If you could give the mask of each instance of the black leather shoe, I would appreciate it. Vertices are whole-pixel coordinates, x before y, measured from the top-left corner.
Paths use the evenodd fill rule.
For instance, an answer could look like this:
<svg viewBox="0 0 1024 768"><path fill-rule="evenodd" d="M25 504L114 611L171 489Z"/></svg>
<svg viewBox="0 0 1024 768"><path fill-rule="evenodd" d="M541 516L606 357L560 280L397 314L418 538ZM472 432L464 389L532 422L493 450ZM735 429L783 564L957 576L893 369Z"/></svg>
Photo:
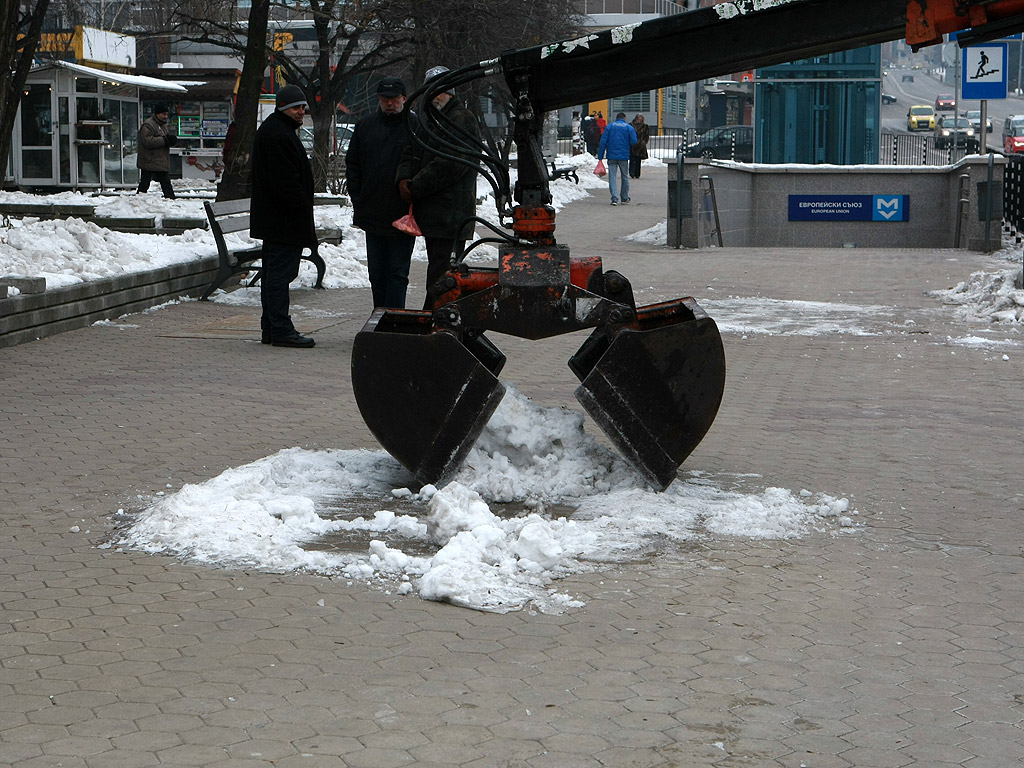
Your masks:
<svg viewBox="0 0 1024 768"><path fill-rule="evenodd" d="M272 340L269 333L263 332L261 338L261 344L271 344Z"/></svg>
<svg viewBox="0 0 1024 768"><path fill-rule="evenodd" d="M315 346L315 339L308 337L304 337L296 332L288 336L272 338L271 345L281 347L310 348Z"/></svg>

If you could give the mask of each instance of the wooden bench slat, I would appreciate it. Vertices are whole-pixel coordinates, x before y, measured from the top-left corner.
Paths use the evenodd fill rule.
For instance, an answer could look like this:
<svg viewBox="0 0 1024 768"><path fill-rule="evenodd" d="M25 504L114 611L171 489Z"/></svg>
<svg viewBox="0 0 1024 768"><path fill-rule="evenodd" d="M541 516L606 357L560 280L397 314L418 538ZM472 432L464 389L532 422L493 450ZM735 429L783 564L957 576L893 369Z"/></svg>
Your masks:
<svg viewBox="0 0 1024 768"><path fill-rule="evenodd" d="M227 218L218 218L217 223L222 233L227 234L249 229L250 225L250 217L248 213L244 215L238 215Z"/></svg>
<svg viewBox="0 0 1024 768"><path fill-rule="evenodd" d="M213 214L218 217L245 212L246 214L250 209L250 198L207 203Z"/></svg>

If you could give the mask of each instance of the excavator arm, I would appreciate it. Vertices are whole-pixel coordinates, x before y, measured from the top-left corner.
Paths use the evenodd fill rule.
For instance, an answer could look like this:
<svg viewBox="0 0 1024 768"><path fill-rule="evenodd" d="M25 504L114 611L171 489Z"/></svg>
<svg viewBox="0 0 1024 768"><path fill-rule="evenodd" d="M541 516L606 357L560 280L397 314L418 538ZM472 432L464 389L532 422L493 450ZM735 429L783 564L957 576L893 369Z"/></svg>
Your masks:
<svg viewBox="0 0 1024 768"><path fill-rule="evenodd" d="M674 480L679 466L701 441L717 415L725 384L725 355L717 324L689 297L637 308L628 279L614 271L604 271L599 257L574 257L554 238L555 220L540 139L544 114L561 107L902 38L916 48L940 42L945 34L962 29L961 44L984 41L1024 30L1024 0L733 0L688 12L516 51L436 77L411 97L410 104L419 104L420 128L414 139L449 159L472 166L490 180L505 231L495 230L499 250L497 267L468 266L460 257L437 283L427 287L429 308L421 311L377 308L353 341L352 376L355 398L365 421L382 445L423 483L440 483L458 469L505 393L498 377L506 358L485 335L490 330L533 340L592 328L592 332L568 365L581 382L574 395L612 442L654 487L664 489ZM428 106L434 96L478 77L503 75L512 93L518 176L513 190L501 156L474 141Z"/></svg>

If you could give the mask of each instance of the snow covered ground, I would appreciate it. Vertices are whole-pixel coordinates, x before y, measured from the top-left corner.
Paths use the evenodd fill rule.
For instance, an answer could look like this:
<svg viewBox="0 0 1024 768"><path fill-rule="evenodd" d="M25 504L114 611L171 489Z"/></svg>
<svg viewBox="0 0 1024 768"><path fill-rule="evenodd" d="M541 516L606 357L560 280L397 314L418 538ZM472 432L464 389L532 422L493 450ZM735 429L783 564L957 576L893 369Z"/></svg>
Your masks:
<svg viewBox="0 0 1024 768"><path fill-rule="evenodd" d="M489 611L521 610L562 611L579 604L576 597L555 587L559 578L705 537L783 538L856 532L859 512L831 489L790 490L760 486L757 476L715 477L687 473L662 493L652 493L624 460L583 431L583 416L575 410L538 407L509 386L509 391L454 481L443 488L417 488L408 472L383 451L288 449L192 486L138 501L141 510L117 511L118 534L106 547L158 552L221 566L318 573L375 588ZM24 219L0 230L0 273L45 277L51 287L153 268L216 253L212 238L204 229L173 236L118 234L79 220L43 221ZM763 298L729 297L701 301L725 334L875 335L889 331L890 308ZM987 320L989 333L948 340L952 344L993 350L1005 360L1023 346L1024 293L1015 281L1020 249L1009 247L999 254L1008 268L992 273L978 272L953 289L932 294L968 320ZM317 226L343 228L344 243L325 247L328 288L367 287L362 234L351 227L351 208L317 207ZM103 197L97 213L109 216L203 216L201 200L164 200L156 191L147 195L120 194ZM592 173L593 157L560 158L558 165L579 164L580 185L562 179L552 184L557 208L607 185ZM666 243L664 222L626 239L654 246ZM214 301L258 304L258 290L216 294ZM97 198L64 192L49 202L95 202ZM40 198L3 192L0 200L37 203ZM479 215L495 222L494 204L483 204ZM311 286L316 276L311 267L299 280ZM426 260L421 241L413 258Z"/></svg>
<svg viewBox="0 0 1024 768"><path fill-rule="evenodd" d="M584 432L582 414L566 409L538 407L511 387L457 477L443 488L416 488L409 473L383 451L289 449L154 500L141 515L118 512L125 532L109 546L168 553L199 562L277 571L301 570L339 577L389 591L500 613L528 606L544 612L557 612L581 603L551 585L559 577L634 558L668 545L707 537L790 538L816 531L831 534L855 530L856 513L846 500L819 493L758 487L754 477L706 478L694 473L660 493L651 491L625 461Z"/></svg>

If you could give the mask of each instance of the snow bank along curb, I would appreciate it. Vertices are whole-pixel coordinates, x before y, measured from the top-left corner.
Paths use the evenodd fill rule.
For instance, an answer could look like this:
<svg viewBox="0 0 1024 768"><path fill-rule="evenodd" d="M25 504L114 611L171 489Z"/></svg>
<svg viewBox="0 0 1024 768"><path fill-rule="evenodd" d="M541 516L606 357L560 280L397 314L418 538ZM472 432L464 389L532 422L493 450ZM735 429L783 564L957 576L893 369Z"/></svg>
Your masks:
<svg viewBox="0 0 1024 768"><path fill-rule="evenodd" d="M0 299L0 348L11 346L90 325L95 322L141 311L184 295L199 296L217 272L218 258L214 256L147 271L88 281L62 288L48 289L41 293L28 293Z"/></svg>

